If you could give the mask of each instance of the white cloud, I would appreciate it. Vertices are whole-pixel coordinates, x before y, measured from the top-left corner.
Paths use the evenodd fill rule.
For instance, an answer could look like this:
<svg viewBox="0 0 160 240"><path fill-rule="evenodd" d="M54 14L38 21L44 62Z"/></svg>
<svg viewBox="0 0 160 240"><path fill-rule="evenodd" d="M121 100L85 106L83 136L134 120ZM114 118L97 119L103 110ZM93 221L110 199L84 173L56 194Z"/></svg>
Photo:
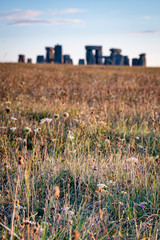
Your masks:
<svg viewBox="0 0 160 240"><path fill-rule="evenodd" d="M152 18L151 16L145 16L142 18L148 20Z"/></svg>
<svg viewBox="0 0 160 240"><path fill-rule="evenodd" d="M30 10L13 9L8 11L6 11L0 12L0 18L1 22L3 20L7 21L7 25L12 25L21 26L35 24L56 24L75 23L81 23L82 21L78 19L48 19L50 17L53 15L71 14L75 13L79 13L87 11L85 9L67 8L68 9L54 10L42 11L28 9ZM47 15L47 19L46 18Z"/></svg>
<svg viewBox="0 0 160 240"><path fill-rule="evenodd" d="M15 20L9 23L9 25L22 26L24 26L34 24L51 24L55 25L69 23L81 23L82 21L78 19L53 19L49 20L39 19L34 19L28 20L30 19L23 19L25 20L21 19L23 20Z"/></svg>
<svg viewBox="0 0 160 240"><path fill-rule="evenodd" d="M132 32L132 34L153 34L160 33L160 30L146 30L142 31Z"/></svg>
<svg viewBox="0 0 160 240"><path fill-rule="evenodd" d="M80 13L88 11L85 9L70 8L68 8L66 9L65 9L57 10L59 9L53 10L49 10L50 13L54 15L59 14L69 14Z"/></svg>
<svg viewBox="0 0 160 240"><path fill-rule="evenodd" d="M39 16L43 14L43 12L42 11L30 10L23 10L25 11L18 9L12 9L14 10L4 12L0 12L0 19L5 20L16 20L21 19L34 18Z"/></svg>

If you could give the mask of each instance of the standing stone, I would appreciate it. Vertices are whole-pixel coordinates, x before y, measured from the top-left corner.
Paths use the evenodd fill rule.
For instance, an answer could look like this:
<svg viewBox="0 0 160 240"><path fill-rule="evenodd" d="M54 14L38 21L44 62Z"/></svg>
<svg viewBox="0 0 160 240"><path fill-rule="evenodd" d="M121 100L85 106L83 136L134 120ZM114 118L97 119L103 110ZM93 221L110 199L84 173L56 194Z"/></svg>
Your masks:
<svg viewBox="0 0 160 240"><path fill-rule="evenodd" d="M146 54L143 53L143 54L138 55L140 56L139 59L139 64L137 65L142 66L146 66Z"/></svg>
<svg viewBox="0 0 160 240"><path fill-rule="evenodd" d="M112 65L112 61L110 57L108 56L103 56L104 60L104 65Z"/></svg>
<svg viewBox="0 0 160 240"><path fill-rule="evenodd" d="M25 55L20 54L18 60L19 64L21 61L21 63L25 63Z"/></svg>
<svg viewBox="0 0 160 240"><path fill-rule="evenodd" d="M32 59L30 58L28 58L27 61L27 63L32 63Z"/></svg>
<svg viewBox="0 0 160 240"><path fill-rule="evenodd" d="M85 60L83 59L79 59L79 65L84 65L85 64Z"/></svg>
<svg viewBox="0 0 160 240"><path fill-rule="evenodd" d="M123 66L124 64L124 57L120 54L116 54L115 57L115 65L119 66Z"/></svg>
<svg viewBox="0 0 160 240"><path fill-rule="evenodd" d="M139 60L137 58L133 58L132 61L132 66L138 66L139 64Z"/></svg>
<svg viewBox="0 0 160 240"><path fill-rule="evenodd" d="M128 56L124 56L124 66L129 66L129 60Z"/></svg>
<svg viewBox="0 0 160 240"><path fill-rule="evenodd" d="M46 63L50 63L54 61L54 48L50 47L46 47L46 52L47 50L46 55Z"/></svg>
<svg viewBox="0 0 160 240"><path fill-rule="evenodd" d="M44 56L40 55L38 56L37 57L37 63L45 63L45 61Z"/></svg>
<svg viewBox="0 0 160 240"><path fill-rule="evenodd" d="M86 60L87 64L96 64L101 65L102 63L102 47L100 46L85 46L86 50Z"/></svg>
<svg viewBox="0 0 160 240"><path fill-rule="evenodd" d="M62 62L62 46L60 45L56 45L54 49L55 49L54 60L55 63L57 63L61 64Z"/></svg>
<svg viewBox="0 0 160 240"><path fill-rule="evenodd" d="M73 62L71 58L70 59L70 55L63 55L63 58L64 64L73 64Z"/></svg>

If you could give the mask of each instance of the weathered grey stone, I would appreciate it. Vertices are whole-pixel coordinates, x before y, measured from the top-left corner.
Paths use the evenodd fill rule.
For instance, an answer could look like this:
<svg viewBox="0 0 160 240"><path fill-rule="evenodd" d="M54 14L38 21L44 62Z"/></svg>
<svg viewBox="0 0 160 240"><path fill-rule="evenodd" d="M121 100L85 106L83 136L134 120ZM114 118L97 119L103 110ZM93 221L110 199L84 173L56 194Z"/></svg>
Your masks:
<svg viewBox="0 0 160 240"><path fill-rule="evenodd" d="M84 65L85 64L85 60L83 59L79 59L79 65Z"/></svg>
<svg viewBox="0 0 160 240"><path fill-rule="evenodd" d="M28 58L27 61L27 63L32 63L32 59L30 58Z"/></svg>
<svg viewBox="0 0 160 240"><path fill-rule="evenodd" d="M87 64L96 64L101 65L102 63L102 47L100 46L85 46L86 50L86 58ZM94 50L94 54L93 52Z"/></svg>
<svg viewBox="0 0 160 240"><path fill-rule="evenodd" d="M63 60L64 64L73 64L73 62L71 58L70 59L70 55L63 55Z"/></svg>
<svg viewBox="0 0 160 240"><path fill-rule="evenodd" d="M104 60L104 65L112 65L112 61L110 57L108 56L103 56Z"/></svg>
<svg viewBox="0 0 160 240"><path fill-rule="evenodd" d="M46 47L46 52L47 50L46 55L46 63L50 63L54 61L54 48L50 47Z"/></svg>
<svg viewBox="0 0 160 240"><path fill-rule="evenodd" d="M25 55L21 54L20 53L18 60L18 62L25 63Z"/></svg>
<svg viewBox="0 0 160 240"><path fill-rule="evenodd" d="M45 61L44 56L40 55L38 56L37 57L37 63L45 63Z"/></svg>
<svg viewBox="0 0 160 240"><path fill-rule="evenodd" d="M146 54L143 53L143 54L138 55L140 56L139 59L139 66L146 66Z"/></svg>
<svg viewBox="0 0 160 240"><path fill-rule="evenodd" d="M61 64L62 62L62 46L60 45L56 45L54 49L55 50L54 57L54 63L58 63Z"/></svg>
<svg viewBox="0 0 160 240"><path fill-rule="evenodd" d="M129 66L130 64L129 65L129 60L128 56L124 56L124 66Z"/></svg>
<svg viewBox="0 0 160 240"><path fill-rule="evenodd" d="M116 54L115 57L115 65L122 66L124 65L124 57L120 54Z"/></svg>
<svg viewBox="0 0 160 240"><path fill-rule="evenodd" d="M139 64L139 60L137 58L133 58L132 61L132 66L138 66Z"/></svg>

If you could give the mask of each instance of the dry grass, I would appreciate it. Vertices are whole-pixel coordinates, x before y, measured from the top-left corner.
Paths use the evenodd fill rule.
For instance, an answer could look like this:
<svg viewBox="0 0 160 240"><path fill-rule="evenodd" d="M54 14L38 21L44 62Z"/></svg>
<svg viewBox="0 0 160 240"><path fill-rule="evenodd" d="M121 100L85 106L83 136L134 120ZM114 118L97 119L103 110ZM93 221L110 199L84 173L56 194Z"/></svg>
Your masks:
<svg viewBox="0 0 160 240"><path fill-rule="evenodd" d="M98 240L107 239L141 239L147 237L153 240L160 240L160 158L160 131L159 127L160 99L160 69L156 68L88 66L39 65L20 64L0 64L0 94L1 98L0 107L0 156L1 160L0 165L0 203L1 207L0 214L0 228L2 239L53 239L94 239Z"/></svg>

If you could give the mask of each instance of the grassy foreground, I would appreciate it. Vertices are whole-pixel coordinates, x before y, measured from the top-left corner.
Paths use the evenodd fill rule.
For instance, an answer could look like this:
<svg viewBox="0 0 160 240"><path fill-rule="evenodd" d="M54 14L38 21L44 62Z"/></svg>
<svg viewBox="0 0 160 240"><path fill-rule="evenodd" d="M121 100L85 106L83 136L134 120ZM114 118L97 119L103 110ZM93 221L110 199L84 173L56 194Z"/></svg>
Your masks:
<svg viewBox="0 0 160 240"><path fill-rule="evenodd" d="M160 124L159 118L160 108L160 68L141 68L93 66L32 65L28 64L0 64L0 199L0 236L4 239L26 239L31 240L46 239L91 240L122 239L149 239L156 240L160 239Z"/></svg>

